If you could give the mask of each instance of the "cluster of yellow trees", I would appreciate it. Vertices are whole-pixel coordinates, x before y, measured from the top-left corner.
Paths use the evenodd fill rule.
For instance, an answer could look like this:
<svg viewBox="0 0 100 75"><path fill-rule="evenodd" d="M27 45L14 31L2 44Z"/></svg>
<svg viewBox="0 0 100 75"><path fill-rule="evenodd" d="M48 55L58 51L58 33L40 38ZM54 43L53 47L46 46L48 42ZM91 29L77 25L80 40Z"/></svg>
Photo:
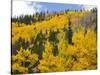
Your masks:
<svg viewBox="0 0 100 75"><path fill-rule="evenodd" d="M95 30L90 26L86 28L84 25L74 25L74 22L78 20L77 19L75 20L76 17L82 17L88 13L90 12L76 12L72 11L67 13L64 13L58 16L56 14L54 17L47 21L46 20L41 22L32 23L31 25L20 24L20 26L19 27L18 23L12 23L12 48L12 52L15 51L15 53L12 53L12 73L16 74L17 73L28 73L45 72L60 72L64 71L83 70L92 70L97 68L97 42L96 38L97 39ZM68 33L67 35L68 27L68 18L69 14L72 18L71 21L72 26L71 27L73 34L71 38L72 40L72 44L69 44L68 41Z"/></svg>

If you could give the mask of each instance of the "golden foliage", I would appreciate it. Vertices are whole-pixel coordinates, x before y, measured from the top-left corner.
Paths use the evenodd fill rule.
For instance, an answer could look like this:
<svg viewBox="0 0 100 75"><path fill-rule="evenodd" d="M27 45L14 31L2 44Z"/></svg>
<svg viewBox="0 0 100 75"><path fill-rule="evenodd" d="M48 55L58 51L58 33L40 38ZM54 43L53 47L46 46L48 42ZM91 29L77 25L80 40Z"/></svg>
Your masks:
<svg viewBox="0 0 100 75"><path fill-rule="evenodd" d="M20 48L16 54L12 55L12 72L15 73L29 73L30 68L33 68L34 64L38 62L36 61L39 61L39 63L35 68L36 68L40 71L38 72L57 72L64 71L81 70L89 70L96 69L97 67L97 37L96 33L92 27L87 27L87 30L85 30L85 26L83 25L75 25L76 20L81 17L84 17L85 14L89 12L79 12L69 11L66 15L66 13L59 14L59 16L54 16L49 20L45 20L41 22L37 22L32 24L33 25L27 25L23 24L19 26L18 27L18 23L11 23L13 24L12 29L12 45L16 47L16 42L21 38L26 43L27 41L29 45L26 45L29 47L26 49L23 48L25 47ZM68 23L68 19L69 15L71 18L73 35L72 38L72 43L74 44L69 44L68 41L67 33ZM55 43L54 41L52 42L49 40L51 35L51 32L58 32L55 37L58 41ZM40 36L39 40L36 41L37 38L39 33L40 33L45 37L45 41L43 38L42 41L41 43L40 41L42 36ZM38 50L42 52L42 56L40 60L39 55L38 53L36 54L34 50L34 49ZM57 55L54 55L54 52L55 46L57 47L56 52L58 49L58 51ZM41 51L40 46L44 46L43 51ZM25 63L29 63L28 65ZM65 27L65 31L64 29ZM35 47L37 48L34 48Z"/></svg>
<svg viewBox="0 0 100 75"><path fill-rule="evenodd" d="M18 73L16 72L21 73L28 73L30 67L32 67L38 60L38 55L34 53L32 53L32 51L27 49L27 50L21 48L18 52L17 54L12 56L12 72L14 73ZM30 63L28 65L25 63ZM26 66L28 67L25 67Z"/></svg>

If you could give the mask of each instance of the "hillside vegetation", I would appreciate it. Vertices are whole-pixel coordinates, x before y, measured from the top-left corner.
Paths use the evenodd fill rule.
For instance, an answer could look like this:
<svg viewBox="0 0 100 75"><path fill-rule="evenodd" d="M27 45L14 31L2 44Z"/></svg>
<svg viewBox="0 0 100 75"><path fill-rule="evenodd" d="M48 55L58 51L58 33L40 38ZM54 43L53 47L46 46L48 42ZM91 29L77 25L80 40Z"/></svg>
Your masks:
<svg viewBox="0 0 100 75"><path fill-rule="evenodd" d="M13 74L24 73L32 73L51 72L60 72L65 71L84 70L93 70L97 68L97 27L96 20L96 9L89 11L69 11L50 13L37 13L31 16L30 15L22 16L16 18L12 18L12 31L11 35L12 43L12 63L11 65Z"/></svg>

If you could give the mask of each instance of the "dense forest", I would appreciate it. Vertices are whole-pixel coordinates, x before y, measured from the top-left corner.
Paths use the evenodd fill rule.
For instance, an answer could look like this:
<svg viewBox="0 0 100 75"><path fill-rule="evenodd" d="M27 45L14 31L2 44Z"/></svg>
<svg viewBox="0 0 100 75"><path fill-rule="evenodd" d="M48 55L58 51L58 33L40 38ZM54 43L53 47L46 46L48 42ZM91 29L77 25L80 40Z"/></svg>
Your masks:
<svg viewBox="0 0 100 75"><path fill-rule="evenodd" d="M15 17L11 18L12 22L12 31L11 36L12 42L11 47L12 45L12 63L11 65L12 69L12 73L15 74L24 73L22 74L29 73L34 73L53 72L71 71L78 70L93 70L97 68L97 9L95 8L89 11L81 10L80 11L76 10L67 10L59 12L54 12L50 13L49 11L45 12L42 12L31 15L24 15L17 17Z"/></svg>

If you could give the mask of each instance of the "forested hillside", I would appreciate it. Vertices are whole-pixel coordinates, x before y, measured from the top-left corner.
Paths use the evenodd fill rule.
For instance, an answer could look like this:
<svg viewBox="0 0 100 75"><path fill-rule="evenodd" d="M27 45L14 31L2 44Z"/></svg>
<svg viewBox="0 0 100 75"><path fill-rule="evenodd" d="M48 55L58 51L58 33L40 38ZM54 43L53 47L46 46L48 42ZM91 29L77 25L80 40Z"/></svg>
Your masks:
<svg viewBox="0 0 100 75"><path fill-rule="evenodd" d="M97 12L96 8L95 8L90 11L80 10L81 11L73 10L69 10L58 12L51 12L53 13L48 12L48 11L44 13L42 12L31 15L25 15L17 17L13 17L12 20L12 31L11 36L12 42L11 47L12 45L12 63L11 65L13 74L20 73L32 73L51 72L60 72L64 71L83 70L93 70L97 68Z"/></svg>

